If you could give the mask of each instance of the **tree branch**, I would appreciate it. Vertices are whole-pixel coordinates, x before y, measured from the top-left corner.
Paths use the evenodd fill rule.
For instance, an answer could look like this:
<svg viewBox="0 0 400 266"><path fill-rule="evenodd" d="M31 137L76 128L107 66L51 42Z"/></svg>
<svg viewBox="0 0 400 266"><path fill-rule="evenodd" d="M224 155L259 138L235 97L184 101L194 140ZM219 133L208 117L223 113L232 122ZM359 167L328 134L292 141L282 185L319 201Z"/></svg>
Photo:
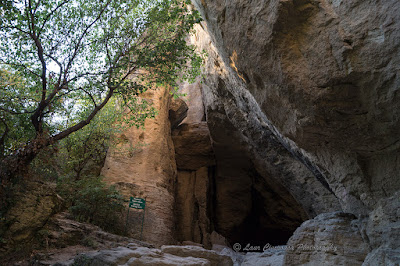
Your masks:
<svg viewBox="0 0 400 266"><path fill-rule="evenodd" d="M86 72L74 77L74 78L68 80L64 80L61 85L55 87L54 91L51 92L46 100L46 104L48 105L54 98L57 94L58 92L67 87L67 85L71 82L83 77L91 75L95 76L98 75L106 74L106 72L97 72L99 73ZM74 90L68 90L68 92L62 95L65 95L69 93ZM57 98L62 98L60 97L59 97Z"/></svg>
<svg viewBox="0 0 400 266"><path fill-rule="evenodd" d="M29 35L29 32L26 31L16 26L1 26L0 28L9 29L15 29L27 35Z"/></svg>
<svg viewBox="0 0 400 266"><path fill-rule="evenodd" d="M60 8L65 4L69 2L71 0L66 0L62 2L61 2L57 7L50 11L50 12L46 17L43 22L42 27L41 25L40 30L38 35L39 37L45 25L53 14Z"/></svg>
<svg viewBox="0 0 400 266"><path fill-rule="evenodd" d="M109 86L109 90L105 98L100 105L95 106L94 110L92 111L86 119L71 127L70 127L63 131L55 135L50 138L50 143L56 141L60 140L68 136L72 133L82 128L91 122L91 121L95 116L108 102L113 95L115 90L116 90L127 77L136 70L136 67L135 67L129 71L123 77L117 85L113 87ZM109 78L108 82L110 83L111 72L110 74L109 72Z"/></svg>
<svg viewBox="0 0 400 266"><path fill-rule="evenodd" d="M40 75L36 73L31 70L26 66L22 64L21 64L6 62L4 60L0 59L0 61L4 64L17 67L21 67L28 71L30 73L39 78L41 77Z"/></svg>
<svg viewBox="0 0 400 266"><path fill-rule="evenodd" d="M72 133L82 128L90 123L91 121L100 110L105 106L112 96L114 92L115 88L110 88L107 94L107 95L100 105L96 106L86 119L73 126L72 126L61 132L55 135L50 138L50 142L53 142L58 141L68 136Z"/></svg>
<svg viewBox="0 0 400 266"><path fill-rule="evenodd" d="M49 54L45 53L46 57L47 56L55 62L56 62L56 64L60 67L60 71L58 79L56 86L57 89L57 87L59 88L61 84L62 75L63 71L63 67L62 65L56 58Z"/></svg>
<svg viewBox="0 0 400 266"><path fill-rule="evenodd" d="M34 113L34 111L17 112L16 111L5 109L7 108L0 107L0 110L8 113L13 115L17 115L28 114Z"/></svg>
<svg viewBox="0 0 400 266"><path fill-rule="evenodd" d="M67 75L72 64L80 48L80 45L84 37L87 33L90 28L99 20L107 7L111 2L111 0L108 0L108 1L103 7L98 15L85 29L82 33L78 40L79 41L75 44L74 51L71 58L69 60L64 73L64 80L68 79L67 78Z"/></svg>
<svg viewBox="0 0 400 266"><path fill-rule="evenodd" d="M28 1L29 8L29 13L30 17L28 21L30 20L30 35L36 46L39 59L41 63L42 67L41 80L42 78L42 93L41 100L38 107L35 112L31 117L32 123L37 133L42 133L42 128L43 112L46 107L47 107L48 103L46 103L47 85L47 79L46 74L47 68L46 63L44 57L44 50L40 40L36 33L35 26L35 18L33 12L32 14L32 9L31 0Z"/></svg>
<svg viewBox="0 0 400 266"><path fill-rule="evenodd" d="M37 10L41 3L41 0L39 0L36 5L34 10L33 14L35 14Z"/></svg>
<svg viewBox="0 0 400 266"><path fill-rule="evenodd" d="M91 94L87 91L81 87L79 87L78 90L82 90L84 92L89 96L92 101L94 105L94 107L97 107L96 101L95 100Z"/></svg>

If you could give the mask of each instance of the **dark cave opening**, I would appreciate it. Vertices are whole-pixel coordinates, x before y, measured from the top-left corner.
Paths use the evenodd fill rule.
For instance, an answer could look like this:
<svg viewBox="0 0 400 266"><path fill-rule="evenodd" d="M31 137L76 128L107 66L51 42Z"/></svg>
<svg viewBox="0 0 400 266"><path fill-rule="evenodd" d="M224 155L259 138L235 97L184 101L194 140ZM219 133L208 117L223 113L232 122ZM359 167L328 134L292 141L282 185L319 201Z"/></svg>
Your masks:
<svg viewBox="0 0 400 266"><path fill-rule="evenodd" d="M246 250L249 251L263 251L263 247L268 244L271 246L285 245L294 232L301 224L305 219L305 212L299 203L292 197L290 193L279 184L260 175L255 170L246 169L246 171L237 171L235 177L229 176L217 176L215 180L216 184L215 189L216 196L215 201L216 210L214 218L216 222L214 223L216 231L225 237L233 248L235 244L239 243L243 250L246 246L256 247L256 250Z"/></svg>
<svg viewBox="0 0 400 266"><path fill-rule="evenodd" d="M238 243L243 247L249 244L253 246L262 246L269 244L273 246L284 245L292 235L296 228L289 229L280 227L279 224L272 224L271 219L265 209L263 204L264 200L260 193L252 187L251 191L252 201L252 206L250 212L244 220L243 223L232 231L229 240L231 245Z"/></svg>
<svg viewBox="0 0 400 266"><path fill-rule="evenodd" d="M214 243L224 245L228 243L232 246L237 243L244 247L248 244L261 247L268 244L272 246L285 245L294 232L308 217L301 204L299 204L282 181L281 174L278 170L270 171L263 171L264 168L257 165L250 159L247 150L241 144L233 126L217 120L213 123L211 151L207 150L207 155L213 159L206 162L212 164L194 171L188 168L188 161L201 161L203 149L196 151L195 156L184 149L181 151L175 147L187 147L180 144L183 140L190 139L187 135L198 131L187 130L187 134L174 134L174 141L177 165L180 170L178 177L178 195L180 199L177 203L177 214L179 223L177 227L177 240L182 241L194 241L211 248ZM216 239L211 236L214 231L219 235ZM187 141L187 145L192 143Z"/></svg>
<svg viewBox="0 0 400 266"><path fill-rule="evenodd" d="M261 194L253 186L251 189L251 209L249 213L240 225L234 228L230 233L228 240L232 247L235 243L239 243L243 248L249 245L255 247L261 247L261 251L264 246L268 244L272 246L285 245L293 233L296 228L295 224L302 224L295 221L293 227L288 229L285 225L273 223L277 218L273 218L268 214L264 204L265 200ZM286 214L282 212L278 212L282 217Z"/></svg>

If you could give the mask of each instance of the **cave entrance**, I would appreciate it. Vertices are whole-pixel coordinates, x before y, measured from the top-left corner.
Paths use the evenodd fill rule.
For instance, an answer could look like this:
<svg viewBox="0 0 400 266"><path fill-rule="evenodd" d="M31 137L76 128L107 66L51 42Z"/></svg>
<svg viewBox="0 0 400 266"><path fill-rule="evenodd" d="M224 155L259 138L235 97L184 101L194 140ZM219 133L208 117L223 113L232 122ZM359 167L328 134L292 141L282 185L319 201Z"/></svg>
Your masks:
<svg viewBox="0 0 400 266"><path fill-rule="evenodd" d="M236 227L230 234L229 241L232 246L235 243L240 243L243 248L245 245L250 244L253 246L260 246L262 247L267 244L274 246L279 245L285 245L288 240L292 235L294 231L301 223L300 221L293 221L293 226L289 227L274 223L277 217L273 218L268 214L264 205L265 198L256 190L252 187L251 191L252 199L252 205L250 211L241 224ZM282 211L279 215L285 215Z"/></svg>
<svg viewBox="0 0 400 266"><path fill-rule="evenodd" d="M226 169L221 171L225 174L215 176L215 221L216 231L225 236L232 247L237 242L243 247L249 244L252 246L260 246L262 252L262 247L268 244L273 246L280 245L285 245L294 232L307 217L303 209L285 188L279 184L260 175L253 170L248 169L241 171L236 169L234 177L231 175L226 175Z"/></svg>

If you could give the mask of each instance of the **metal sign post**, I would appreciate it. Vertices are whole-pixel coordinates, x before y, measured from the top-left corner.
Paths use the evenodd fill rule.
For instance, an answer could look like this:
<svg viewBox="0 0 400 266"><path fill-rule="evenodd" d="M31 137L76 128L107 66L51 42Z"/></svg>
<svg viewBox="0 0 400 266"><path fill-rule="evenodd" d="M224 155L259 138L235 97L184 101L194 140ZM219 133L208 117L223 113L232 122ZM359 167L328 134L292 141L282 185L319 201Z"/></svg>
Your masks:
<svg viewBox="0 0 400 266"><path fill-rule="evenodd" d="M130 197L126 223L126 230L124 231L127 231L128 220L129 214L129 210L130 208L139 209L143 209L142 222L141 227L141 231L140 240L142 240L143 227L144 223L145 209L146 202L146 198L144 199L142 198Z"/></svg>
<svg viewBox="0 0 400 266"><path fill-rule="evenodd" d="M141 230L140 241L142 241L143 228L144 224L145 211L145 207L146 199L144 199L143 206L143 212L142 219Z"/></svg>

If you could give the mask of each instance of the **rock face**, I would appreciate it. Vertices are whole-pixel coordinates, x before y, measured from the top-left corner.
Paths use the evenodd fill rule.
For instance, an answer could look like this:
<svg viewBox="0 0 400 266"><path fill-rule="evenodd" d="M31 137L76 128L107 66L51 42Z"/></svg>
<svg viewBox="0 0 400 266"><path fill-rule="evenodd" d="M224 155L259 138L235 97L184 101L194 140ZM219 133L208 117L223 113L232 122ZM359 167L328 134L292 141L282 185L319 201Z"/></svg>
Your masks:
<svg viewBox="0 0 400 266"><path fill-rule="evenodd" d="M240 130L238 124L242 121L249 128L257 127L259 133L241 137L255 140L269 128L276 138L311 169L321 182L331 189L340 202L343 210L364 215L371 210L380 198L392 195L400 189L400 183L397 177L400 143L398 139L400 103L398 66L400 61L399 50L400 7L398 1L336 1L314 0L290 1L285 0L257 1L195 1L198 9L202 11L214 45L221 60L210 57L206 78L205 102L208 118L210 111L218 109L216 102L230 102L232 107L226 109L230 121ZM241 118L235 108L247 115Z"/></svg>
<svg viewBox="0 0 400 266"><path fill-rule="evenodd" d="M192 171L200 169L202 167L206 167L215 165L214 154L213 149L211 143L209 130L206 122L199 122L197 123L183 124L177 128L172 132L172 137L174 144L177 167L182 170L187 170Z"/></svg>
<svg viewBox="0 0 400 266"><path fill-rule="evenodd" d="M128 199L131 196L146 198L146 209L143 232L143 240L157 244L170 244L175 242L173 237L174 229L174 217L173 213L174 199L174 184L176 176L176 172L175 155L170 132L169 111L171 96L168 89L160 88L160 89L148 91L144 96L147 100L152 101L154 107L158 109L158 115L153 119L147 119L145 123L145 129L130 128L119 136L120 142L118 146L112 148L108 153L107 158L102 173L106 177L105 181L116 185ZM128 221L128 234L138 238L140 237L142 211L135 212L132 208Z"/></svg>
<svg viewBox="0 0 400 266"><path fill-rule="evenodd" d="M178 171L175 212L176 218L176 237L178 241L191 241L203 244L210 249L211 245L210 233L211 231L211 216L210 218L209 213L211 202L209 175L208 168L204 167L196 171Z"/></svg>
<svg viewBox="0 0 400 266"><path fill-rule="evenodd" d="M400 129L399 111L400 101L399 51L400 5L398 1L336 1L312 0L290 1L286 0L256 1L235 0L231 1L195 1L196 8L200 10L205 20L193 39L200 49L206 49L208 54L204 70L204 80L202 88L204 106L216 160L216 185L219 181L228 195L238 195L239 200L235 203L236 209L223 203L222 197L216 203L218 232L235 239L230 233L235 223L243 233L245 206L254 205L254 198L266 199L272 205L270 209L263 207L270 223L266 228L284 229L288 231L302 221L321 213L341 210L360 218L358 230L353 228L353 222L340 222L340 230L359 235L358 241L363 248L354 260L354 264L371 264L396 261L399 247L397 232L398 211L392 204L399 201L400 180L398 176L400 152L398 133ZM324 228L333 221L318 218L312 228ZM313 255L308 262L316 264L322 263L324 254ZM311 230L308 237L323 240L318 232ZM246 186L251 188L260 196L246 195ZM217 198L224 194L215 185ZM300 241L297 232L290 241ZM294 262L302 254L291 255ZM263 217L260 211L251 217ZM308 231L308 225L303 225L302 230ZM260 227L255 227L257 232L262 232ZM395 230L393 236L386 232ZM341 260L348 255L340 254ZM228 188L224 178L231 184ZM240 183L237 190L233 186Z"/></svg>
<svg viewBox="0 0 400 266"><path fill-rule="evenodd" d="M209 130L216 163L216 169L214 175L214 226L215 230L227 237L231 244L238 242L244 243L250 241L263 243L270 242L275 245L285 243L295 229L304 221L320 213L342 209L327 184L321 184L310 169L315 170L308 160L309 168L300 162L296 156L283 145L279 139L266 123L266 118L251 95L246 89L230 66L224 62L205 29L207 25L203 24L203 28L198 27L195 36L191 39L201 49L206 49L208 54L204 70L207 74L201 88L206 115L206 119Z"/></svg>
<svg viewBox="0 0 400 266"><path fill-rule="evenodd" d="M296 228L306 219L325 210L333 210L339 207L335 198L314 179L308 169L302 165L285 149L272 139L270 134L262 139L263 143L257 143L270 146L271 162L280 166L266 169L255 167L255 160L249 154L248 148L239 137L236 128L228 122L227 114L207 111L207 122L203 121L201 108L191 108L191 104L198 107L204 101L196 90L202 89L204 98L204 84L200 87L194 86L188 92L188 117L176 128L172 131L178 175L177 174L175 211L177 220L176 235L178 241L192 241L201 243L206 247L211 247L213 243L210 233L216 231L226 237L231 244L238 242L244 244L248 241L276 244L284 244ZM291 194L280 182L275 179L275 174L282 176L289 174L286 178L297 191L300 199L308 204L304 207L295 200ZM309 186L314 198L321 194L326 196L323 201L317 201L304 197L304 182ZM199 28L195 37L202 39L207 35ZM292 168L283 174L279 173L278 169L286 169L282 166L287 166ZM302 179L298 181L294 178L299 172ZM200 33L205 36L199 37ZM273 173L269 172L272 168Z"/></svg>
<svg viewBox="0 0 400 266"><path fill-rule="evenodd" d="M285 256L284 265L351 265L361 265L369 251L369 247L367 243L363 241L363 238L360 232L361 223L354 215L342 213L331 213L327 214L322 214L311 220L307 221L298 228L288 242L288 248Z"/></svg>
<svg viewBox="0 0 400 266"><path fill-rule="evenodd" d="M0 227L2 238L2 244L0 248L0 258L12 249L19 250L22 256L25 251L29 251L28 246L36 241L37 234L45 225L50 218L56 213L62 209L62 199L56 194L55 185L38 181L26 181L23 186L24 187L19 188L15 195L16 202L7 213L5 217L0 222Z"/></svg>
<svg viewBox="0 0 400 266"><path fill-rule="evenodd" d="M181 99L174 99L170 102L169 111L169 118L171 125L171 129L175 128L186 118L188 110L188 107L186 103Z"/></svg>
<svg viewBox="0 0 400 266"><path fill-rule="evenodd" d="M200 82L192 84L182 84L181 88L181 92L187 94L183 99L188 103L189 109L186 117L179 126L172 130L172 139L174 144L177 169L177 174L175 196L176 240L180 242L189 241L203 244L207 248L212 248L211 234L213 227L213 193L215 166L215 159L208 126L204 116L204 111L202 99Z"/></svg>
<svg viewBox="0 0 400 266"><path fill-rule="evenodd" d="M306 263L310 265L339 264L367 265L396 263L399 257L399 218L400 162L400 92L400 50L400 5L398 1L326 0L248 0L216 1L194 0L194 4L204 19L190 41L208 54L203 68L203 79L191 85L181 84L181 91L189 93L187 97L173 102L155 98L155 102L161 107L160 116L147 124L145 131L131 130L125 134L126 143L136 143L140 140L150 143L130 158L120 159L108 159L104 172L112 183L123 182L121 187L133 195L150 195L153 205L149 210L156 222L145 230L146 239L160 244L188 241L200 243L208 248L213 246L213 231L231 244L284 245L296 229L289 242L295 246L308 245L315 249L302 251L290 250L285 253L285 264ZM330 245L337 245L337 250L315 251L316 245ZM278 262L283 260L283 252L274 255Z"/></svg>
<svg viewBox="0 0 400 266"><path fill-rule="evenodd" d="M365 233L373 251L369 253L364 262L363 266L382 265L400 265L400 192L398 192L391 197L383 199L378 203L376 208L371 212L365 228Z"/></svg>

